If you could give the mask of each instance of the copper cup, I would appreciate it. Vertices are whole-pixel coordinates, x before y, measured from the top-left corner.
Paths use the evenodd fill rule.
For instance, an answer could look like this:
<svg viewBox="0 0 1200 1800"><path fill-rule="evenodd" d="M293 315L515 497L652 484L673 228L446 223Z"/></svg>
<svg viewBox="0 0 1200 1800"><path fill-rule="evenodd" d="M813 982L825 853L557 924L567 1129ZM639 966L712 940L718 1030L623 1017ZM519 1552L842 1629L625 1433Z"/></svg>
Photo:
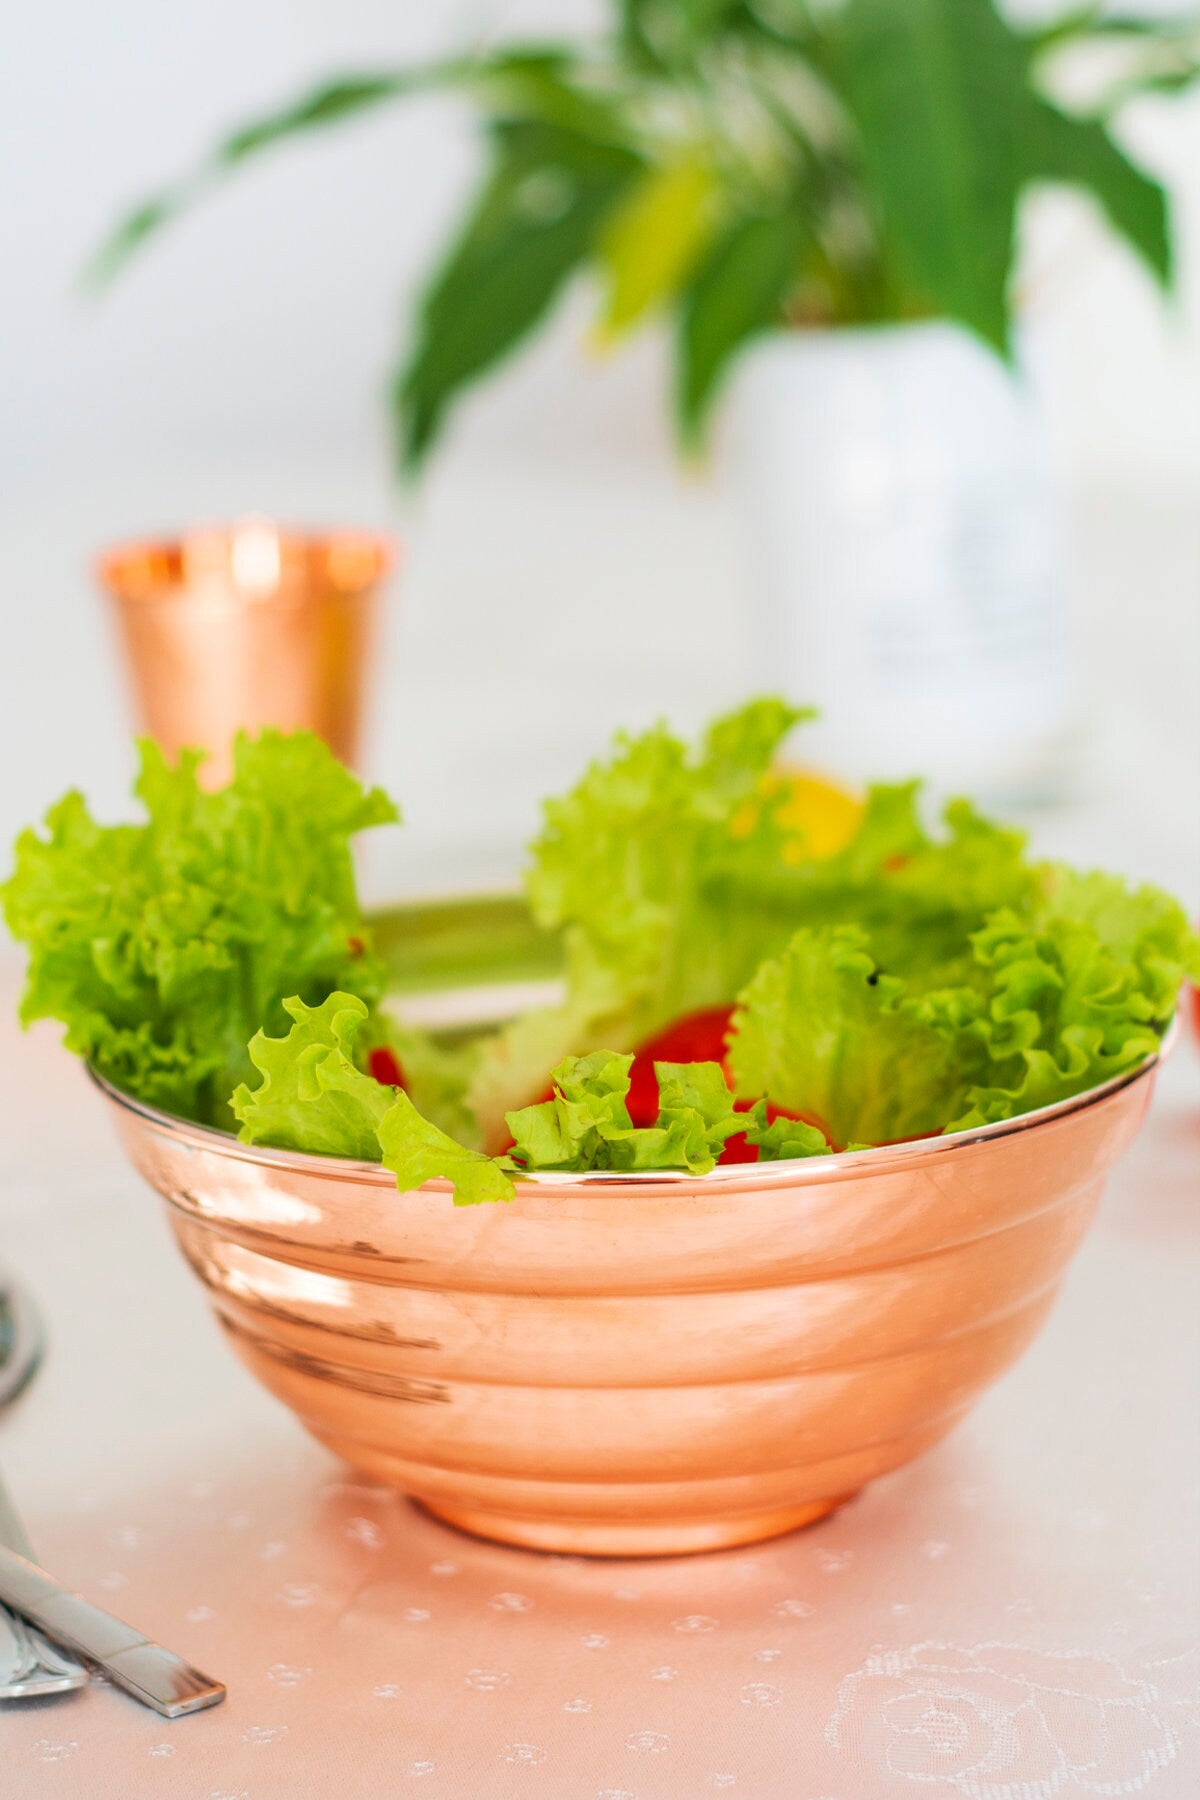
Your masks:
<svg viewBox="0 0 1200 1800"><path fill-rule="evenodd" d="M203 527L174 540L125 543L102 553L96 565L97 578L113 604L141 727L172 757L188 745L208 751L203 779L215 787L231 774L231 743L237 730L309 728L324 738L343 761L356 762L366 673L382 581L394 561L394 544L382 535L350 531L311 535L284 530L266 521L251 518L231 527Z"/></svg>
<svg viewBox="0 0 1200 1800"><path fill-rule="evenodd" d="M1037 1334L1093 1213L1108 1171L1139 1129L1152 1093L1157 1059L1108 1085L1010 1122L940 1138L804 1161L722 1167L707 1175L550 1176L522 1181L511 1204L456 1208L444 1180L401 1195L380 1166L256 1147L158 1112L100 1082L130 1161L165 1200L174 1231L234 1348L262 1383L334 1452L460 1527L503 1542L560 1551L629 1556L707 1550L758 1540L815 1520L944 1437Z"/></svg>

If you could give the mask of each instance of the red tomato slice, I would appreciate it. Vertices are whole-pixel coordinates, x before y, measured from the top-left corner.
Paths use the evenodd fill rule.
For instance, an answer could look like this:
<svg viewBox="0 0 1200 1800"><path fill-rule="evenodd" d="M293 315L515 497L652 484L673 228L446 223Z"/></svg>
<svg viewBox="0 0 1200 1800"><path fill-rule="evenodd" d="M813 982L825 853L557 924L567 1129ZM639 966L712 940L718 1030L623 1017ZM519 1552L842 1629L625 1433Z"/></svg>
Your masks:
<svg viewBox="0 0 1200 1800"><path fill-rule="evenodd" d="M368 1057L368 1069L371 1076L380 1084L402 1088L405 1084L403 1070L393 1051L388 1046L379 1046L370 1051Z"/></svg>
<svg viewBox="0 0 1200 1800"><path fill-rule="evenodd" d="M723 1064L733 1011L732 1005L699 1010L675 1021L641 1045L636 1052L632 1067L627 1104L634 1127L652 1126L657 1118L659 1109L659 1092L654 1070L655 1062L690 1063L711 1061Z"/></svg>
<svg viewBox="0 0 1200 1800"><path fill-rule="evenodd" d="M735 1008L731 1004L698 1010L682 1017L660 1031L640 1045L637 1055L655 1060L682 1063L723 1060Z"/></svg>

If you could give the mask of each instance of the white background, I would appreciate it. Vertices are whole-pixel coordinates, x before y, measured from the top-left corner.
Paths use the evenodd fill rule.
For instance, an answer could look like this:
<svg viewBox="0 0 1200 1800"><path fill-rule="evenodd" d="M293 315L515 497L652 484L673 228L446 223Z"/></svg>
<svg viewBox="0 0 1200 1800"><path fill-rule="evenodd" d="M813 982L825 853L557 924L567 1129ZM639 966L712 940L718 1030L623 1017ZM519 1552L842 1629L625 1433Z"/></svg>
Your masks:
<svg viewBox="0 0 1200 1800"><path fill-rule="evenodd" d="M687 724L752 681L747 560L720 466L684 474L673 461L666 427L660 347L652 336L604 364L583 349L590 295L576 291L550 333L465 406L418 497L390 484L382 392L419 281L479 163L470 117L455 103L426 99L274 154L210 198L141 260L103 303L84 303L72 286L83 257L126 203L189 165L219 130L330 72L416 59L505 30L563 31L600 15L581 0L431 6L410 0L213 0L191 5L58 0L9 21L0 113L4 186L0 226L0 571L4 589L0 726L0 837L6 839L67 784L82 781L103 809L120 807L128 778L128 713L87 563L105 540L254 509L301 521L394 522L410 542L378 676L370 765L405 801L411 828L376 868L380 883L427 887L459 872L507 868L540 794L563 783L612 725L666 713ZM1200 881L1195 799L1200 581L1200 94L1182 103L1143 103L1124 123L1129 143L1173 188L1183 280L1178 301L1164 309L1128 255L1104 241L1086 207L1056 198L1038 208L1024 281L1041 382L1065 476L1090 796L1137 767L1111 858L1188 885ZM1042 828L1069 840L1067 816Z"/></svg>

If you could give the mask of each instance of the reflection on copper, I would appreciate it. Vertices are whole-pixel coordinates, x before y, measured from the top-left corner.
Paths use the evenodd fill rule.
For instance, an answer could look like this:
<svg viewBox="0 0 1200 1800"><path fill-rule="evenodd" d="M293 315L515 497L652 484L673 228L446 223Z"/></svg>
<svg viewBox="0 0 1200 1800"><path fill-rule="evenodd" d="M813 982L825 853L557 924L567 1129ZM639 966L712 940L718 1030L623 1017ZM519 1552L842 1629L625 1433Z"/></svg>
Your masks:
<svg viewBox="0 0 1200 1800"><path fill-rule="evenodd" d="M282 529L266 519L248 518L231 527L201 527L175 540L136 542L111 548L97 559L97 578L112 603L141 726L172 756L187 745L209 751L203 779L214 786L229 778L231 740L237 730L310 728L326 739L341 759L353 764L358 752L363 700L381 586L395 559L392 540L362 531L307 535Z"/></svg>
<svg viewBox="0 0 1200 1800"><path fill-rule="evenodd" d="M167 1201L172 1227L240 1357L319 1439L369 1476L404 1490L442 1518L488 1538L544 1549L615 1555L675 1554L749 1542L809 1523L942 1438L1035 1337L1096 1206L1106 1174L1143 1122L1158 1065L1155 1058L1136 1072L1068 1102L978 1131L802 1162L721 1167L707 1175L553 1177L521 1183L511 1204L456 1209L444 1181L401 1195L378 1166L251 1147L130 1100L100 1081L130 1160Z"/></svg>

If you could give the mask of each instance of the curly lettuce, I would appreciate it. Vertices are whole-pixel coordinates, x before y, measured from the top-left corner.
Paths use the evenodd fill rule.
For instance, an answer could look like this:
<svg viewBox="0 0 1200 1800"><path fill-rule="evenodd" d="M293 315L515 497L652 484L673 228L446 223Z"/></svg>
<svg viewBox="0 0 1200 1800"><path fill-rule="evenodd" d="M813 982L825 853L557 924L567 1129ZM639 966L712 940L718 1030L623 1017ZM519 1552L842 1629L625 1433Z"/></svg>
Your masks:
<svg viewBox="0 0 1200 1800"><path fill-rule="evenodd" d="M982 1060L961 1112L944 1124L947 1130L1004 1120L1072 1096L1133 1070L1158 1049L1185 974L1198 972L1197 943L1180 908L1152 889L1133 892L1109 877L1085 878L1087 894L1068 871L1048 870L1054 888L1072 888L1074 912L1056 912L1057 896L1031 924L1010 911L997 912L971 940L984 999L978 1017L967 1029L964 1062ZM1100 901L1099 912L1086 902Z"/></svg>
<svg viewBox="0 0 1200 1800"><path fill-rule="evenodd" d="M1111 877L1081 877L1047 864L1040 871L1031 918L1001 907L970 935L964 955L950 955L940 967L925 964L914 981L884 971L874 957L872 937L860 926L803 927L781 957L767 961L740 996L729 1044L729 1061L738 1091L763 1095L779 1106L818 1113L840 1145L860 1147L995 1123L1075 1095L1134 1069L1158 1049L1184 975L1197 968L1199 946L1180 907L1154 890L1131 891Z"/></svg>
<svg viewBox="0 0 1200 1800"><path fill-rule="evenodd" d="M861 926L802 927L781 957L765 962L740 996L729 1046L729 1060L738 1093L761 1096L786 1109L813 1112L826 1123L837 1145L880 1143L937 1130L944 1124L963 1091L955 1037L921 1018L906 999L903 980L880 972Z"/></svg>
<svg viewBox="0 0 1200 1800"><path fill-rule="evenodd" d="M677 1169L703 1175L743 1137L761 1161L815 1155L1005 1120L1132 1071L1159 1047L1185 976L1200 977L1200 944L1180 906L1158 890L1029 858L1023 837L956 800L927 828L915 783L869 789L855 830L819 856L796 826L775 757L801 712L769 698L717 720L693 750L662 727L619 741L565 797L548 802L526 882L536 920L563 935L567 967L563 999L469 1042L443 1042L382 1010L384 978L357 900L350 843L356 831L397 817L384 793L364 787L310 734L239 739L232 782L215 793L201 788L194 754L171 767L152 745L141 746L142 824L100 826L75 793L51 809L44 834L25 832L2 896L9 925L31 953L22 1017L61 1019L68 1044L120 1088L165 1110L241 1133L245 1141L385 1163L404 1192L435 1176L451 1180L459 1203L508 1198L523 1173ZM666 1026L700 1009L734 1008L723 1063L657 1064L658 1116L635 1127L627 1107L633 1053ZM375 1080L383 1047L400 1086Z"/></svg>
<svg viewBox="0 0 1200 1800"><path fill-rule="evenodd" d="M943 811L941 832L931 833L921 819L919 782L901 784L878 784L868 789L858 830L846 845L830 857L784 856L774 865L749 868L733 857L722 890L722 902L730 912L751 901L763 906L769 898L789 920L789 934L799 928L856 924L868 934L874 956L887 971L915 982L942 979L953 962L965 968L970 960L969 935L1002 905L1026 910L1042 891L1038 868L1025 857L1025 834L983 818L967 800L952 800Z"/></svg>
<svg viewBox="0 0 1200 1800"><path fill-rule="evenodd" d="M14 871L0 892L9 929L29 948L29 968L20 1014L25 1022L48 1017L64 1023L66 1043L115 1085L162 1109L209 1124L230 1125L229 1096L251 1070L247 1044L257 1030L286 1027L285 1000L293 996L314 1004L339 988L374 1003L384 982L357 899L350 843L357 831L397 819L397 809L380 789L365 789L315 735L267 733L237 740L230 784L210 793L198 783L199 753L185 753L174 767L151 742L142 742L135 792L147 815L143 823L105 826L93 820L81 795L70 792L47 815L44 835L29 829L18 839Z"/></svg>
<svg viewBox="0 0 1200 1800"><path fill-rule="evenodd" d="M294 996L283 1005L293 1024L282 1039L260 1030L249 1043L249 1060L262 1079L254 1087L242 1082L232 1095L231 1106L243 1142L367 1161L379 1160L378 1129L396 1093L360 1068L357 1058L365 1044L369 1013L361 997L338 991L313 1008Z"/></svg>
<svg viewBox="0 0 1200 1800"><path fill-rule="evenodd" d="M656 1064L660 1096L659 1115L652 1126L634 1127L626 1105L633 1056L597 1051L583 1058L570 1059L553 1072L553 1099L508 1113L507 1122L514 1141L510 1156L518 1169L643 1171L673 1169L699 1174L712 1170L728 1138L747 1129L747 1117L734 1111L734 1099L716 1063L689 1065Z"/></svg>
<svg viewBox="0 0 1200 1800"><path fill-rule="evenodd" d="M566 1056L600 1048L625 1051L682 1013L733 997L765 955L781 947L790 933L789 898L764 884L730 906L722 890L731 862L743 869L780 867L785 845L797 845L797 833L780 820L787 793L762 794L764 778L782 741L808 713L767 697L715 721L694 753L662 724L636 737L618 736L613 756L592 765L568 795L545 802L543 830L534 844L525 887L538 923L564 932L567 992L561 1005L525 1014L485 1047L469 1091L469 1102L489 1142L501 1135L503 1114L544 1089L548 1071Z"/></svg>
<svg viewBox="0 0 1200 1800"><path fill-rule="evenodd" d="M419 1113L408 1093L378 1081L360 1065L377 1037L376 1025L361 997L338 991L314 1008L293 997L284 1003L293 1024L282 1038L260 1031L249 1045L250 1061L261 1079L255 1086L243 1082L234 1093L231 1104L244 1142L385 1164L396 1176L398 1188L408 1192L434 1176L451 1179L459 1204L511 1198L513 1186L497 1162L463 1146Z"/></svg>
<svg viewBox="0 0 1200 1800"><path fill-rule="evenodd" d="M243 1141L376 1162L392 1171L402 1192L433 1178L450 1179L458 1205L510 1199L515 1177L535 1171L648 1171L670 1169L702 1174L712 1169L730 1136L743 1132L768 1155L824 1153L829 1148L819 1132L796 1121L768 1123L765 1107L739 1113L722 1070L715 1064L657 1065L661 1107L653 1126L634 1127L626 1106L632 1057L604 1052L568 1059L554 1071L552 1099L508 1114L511 1149L495 1158L463 1145L422 1114L406 1091L382 1085L360 1067L373 1033L367 1006L354 996L337 992L315 1008L289 999L290 1031L276 1039L260 1031L250 1045L250 1059L261 1081L239 1086L231 1101Z"/></svg>
<svg viewBox="0 0 1200 1800"><path fill-rule="evenodd" d="M661 725L636 738L619 737L612 758L594 764L568 795L548 802L525 885L536 919L565 933L567 989L561 1005L525 1014L483 1046L466 1098L487 1143L499 1142L504 1112L544 1086L547 1070L564 1056L599 1048L626 1052L684 1013L734 1000L764 961L780 954L797 928L855 923L865 931L878 964L916 985L945 985L955 967L965 979L971 963L970 936L998 906L1030 907L1041 889L1037 868L1026 859L1023 833L987 821L965 800L949 804L940 834L930 834L919 815L919 783L877 785L868 791L856 832L834 855L815 856L788 817L788 789L770 770L780 744L806 713L767 698L715 721L694 754Z"/></svg>

